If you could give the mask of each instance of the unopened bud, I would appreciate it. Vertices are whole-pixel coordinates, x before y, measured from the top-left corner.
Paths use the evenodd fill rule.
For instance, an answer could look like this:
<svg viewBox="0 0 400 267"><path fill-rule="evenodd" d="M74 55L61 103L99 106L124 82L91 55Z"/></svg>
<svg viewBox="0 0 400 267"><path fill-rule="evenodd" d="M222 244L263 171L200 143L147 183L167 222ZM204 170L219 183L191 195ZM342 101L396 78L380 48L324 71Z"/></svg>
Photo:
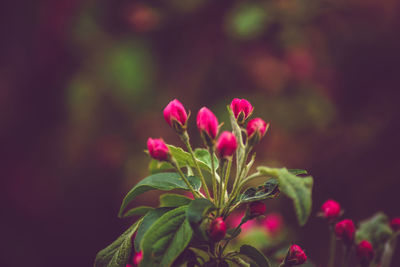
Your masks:
<svg viewBox="0 0 400 267"><path fill-rule="evenodd" d="M216 117L208 108L204 107L199 110L199 111L197 115L197 126L205 143L207 147L213 147L215 142L216 137L218 132L218 121Z"/></svg>
<svg viewBox="0 0 400 267"><path fill-rule="evenodd" d="M247 141L250 146L253 146L258 143L265 134L269 127L269 125L265 121L260 118L257 118L250 120L247 125Z"/></svg>
<svg viewBox="0 0 400 267"><path fill-rule="evenodd" d="M169 158L169 149L161 138L160 139L156 139L148 138L147 145L150 156L155 159L161 161L167 161Z"/></svg>
<svg viewBox="0 0 400 267"><path fill-rule="evenodd" d="M289 249L289 250L284 260L284 266L291 266L300 265L306 262L307 258L306 254L305 253L299 245L293 244Z"/></svg>
<svg viewBox="0 0 400 267"><path fill-rule="evenodd" d="M250 202L248 209L248 216L251 218L257 217L262 215L264 214L266 210L266 205L262 202L260 201Z"/></svg>
<svg viewBox="0 0 400 267"><path fill-rule="evenodd" d="M246 120L251 114L253 111L253 107L250 103L250 102L245 99L240 99L237 98L233 99L230 106L237 121L239 125L243 125Z"/></svg>
<svg viewBox="0 0 400 267"><path fill-rule="evenodd" d="M395 217L397 218L392 219L390 223L390 225L393 231L395 232L400 231L400 217Z"/></svg>
<svg viewBox="0 0 400 267"><path fill-rule="evenodd" d="M226 225L222 217L217 217L219 218L214 219L209 226L208 233L209 237L214 241L216 242L221 240L225 237L226 231Z"/></svg>
<svg viewBox="0 0 400 267"><path fill-rule="evenodd" d="M331 221L338 218L341 214L341 208L339 203L331 199L329 199L321 206L322 216L327 219Z"/></svg>
<svg viewBox="0 0 400 267"><path fill-rule="evenodd" d="M143 252L141 251L138 252L133 255L132 261L134 265L135 266L139 266L139 265L143 258Z"/></svg>
<svg viewBox="0 0 400 267"><path fill-rule="evenodd" d="M345 244L349 246L349 245L353 244L354 240L355 232L355 227L353 221L349 219L346 219L339 222L335 225L335 233L337 238L342 240Z"/></svg>
<svg viewBox="0 0 400 267"><path fill-rule="evenodd" d="M216 146L217 153L220 158L228 158L232 157L232 156L236 150L237 146L237 143L235 135L231 132L225 131L219 137L217 141Z"/></svg>
<svg viewBox="0 0 400 267"><path fill-rule="evenodd" d="M362 240L357 246L356 253L362 267L363 266L369 266L369 264L373 259L375 254L372 246L371 243L366 240Z"/></svg>
<svg viewBox="0 0 400 267"><path fill-rule="evenodd" d="M177 133L181 134L186 131L187 125L187 121L188 117L185 109L183 105L176 99L174 99L166 106L163 112L164 117L166 121Z"/></svg>

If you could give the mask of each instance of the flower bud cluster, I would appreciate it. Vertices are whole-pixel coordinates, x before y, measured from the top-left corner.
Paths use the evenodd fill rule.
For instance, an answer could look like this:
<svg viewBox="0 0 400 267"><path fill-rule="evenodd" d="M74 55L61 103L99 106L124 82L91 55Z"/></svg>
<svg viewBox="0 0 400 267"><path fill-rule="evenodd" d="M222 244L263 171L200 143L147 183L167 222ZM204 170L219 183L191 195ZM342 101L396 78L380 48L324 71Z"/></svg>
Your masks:
<svg viewBox="0 0 400 267"><path fill-rule="evenodd" d="M214 113L206 107L202 107L197 114L196 123L204 142L207 147L215 147L218 156L222 159L226 159L232 157L236 150L238 145L238 141L232 132L224 131L217 139L219 128L218 120ZM188 114L185 108L179 100L174 99L165 107L163 113L165 121L180 135L186 134L187 128ZM265 134L269 126L265 121L260 118L256 118L249 121L246 128L247 138L247 142L250 146L255 146ZM235 118L240 126L244 126L245 122L252 113L254 109L250 102L245 99L240 99L234 98L230 106ZM170 161L169 149L162 139L155 139L149 138L147 144L148 149L150 156L157 160L164 161Z"/></svg>

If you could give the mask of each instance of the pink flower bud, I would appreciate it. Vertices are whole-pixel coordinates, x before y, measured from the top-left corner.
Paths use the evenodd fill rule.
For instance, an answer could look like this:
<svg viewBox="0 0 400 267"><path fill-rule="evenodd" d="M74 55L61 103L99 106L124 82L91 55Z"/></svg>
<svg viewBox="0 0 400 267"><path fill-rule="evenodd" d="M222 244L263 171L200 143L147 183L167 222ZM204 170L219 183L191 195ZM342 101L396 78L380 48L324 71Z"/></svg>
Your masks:
<svg viewBox="0 0 400 267"><path fill-rule="evenodd" d="M250 145L254 145L260 141L260 140L265 134L269 126L265 121L260 118L256 118L251 120L250 120L247 125L247 130L248 142Z"/></svg>
<svg viewBox="0 0 400 267"><path fill-rule="evenodd" d="M300 246L294 244L290 247L285 259L285 264L289 266L300 265L306 262L307 258L307 257L305 253Z"/></svg>
<svg viewBox="0 0 400 267"><path fill-rule="evenodd" d="M236 119L238 123L238 124L243 125L246 119L250 116L253 111L253 107L250 103L250 102L245 99L240 99L236 98L234 99L233 99L230 106Z"/></svg>
<svg viewBox="0 0 400 267"><path fill-rule="evenodd" d="M157 160L163 161L167 161L169 157L169 149L161 138L160 139L156 139L148 138L147 145L149 153L151 157Z"/></svg>
<svg viewBox="0 0 400 267"><path fill-rule="evenodd" d="M204 107L199 110L199 111L197 115L197 126L207 146L213 146L216 137L218 132L218 121L216 117L208 108Z"/></svg>
<svg viewBox="0 0 400 267"><path fill-rule="evenodd" d="M209 237L214 241L216 242L221 240L225 237L226 231L226 225L222 217L217 217L219 218L214 219L209 226L208 233Z"/></svg>
<svg viewBox="0 0 400 267"><path fill-rule="evenodd" d="M232 156L236 150L237 146L236 136L232 133L227 131L224 131L219 137L216 144L217 153L220 158L227 158Z"/></svg>
<svg viewBox="0 0 400 267"><path fill-rule="evenodd" d="M369 266L369 263L373 260L374 256L374 251L372 246L371 243L365 240L362 240L358 245L356 251L357 256L362 266Z"/></svg>
<svg viewBox="0 0 400 267"><path fill-rule="evenodd" d="M393 231L395 232L400 231L400 217L397 217L393 219L392 220L390 223L390 225Z"/></svg>
<svg viewBox="0 0 400 267"><path fill-rule="evenodd" d="M272 214L268 214L264 220L263 219L262 224L265 228L270 234L274 235L280 232L282 228L283 224L283 220L281 215L277 213L270 213Z"/></svg>
<svg viewBox="0 0 400 267"><path fill-rule="evenodd" d="M266 210L266 205L262 202L260 201L250 202L248 211L249 213L249 217L257 217L264 214Z"/></svg>
<svg viewBox="0 0 400 267"><path fill-rule="evenodd" d="M143 258L143 252L141 251L138 252L133 255L132 261L134 265L135 266L139 266L139 265Z"/></svg>
<svg viewBox="0 0 400 267"><path fill-rule="evenodd" d="M341 212L341 208L339 203L331 199L329 199L321 206L321 210L323 214L323 217L329 220L333 220L338 218L339 217Z"/></svg>
<svg viewBox="0 0 400 267"><path fill-rule="evenodd" d="M351 245L354 241L355 231L355 227L353 221L349 219L346 219L339 222L335 225L335 233L337 238L342 240L346 245Z"/></svg>
<svg viewBox="0 0 400 267"><path fill-rule="evenodd" d="M186 129L187 118L188 118L187 114L183 105L176 99L174 99L166 106L163 112L164 117L167 123L172 127L179 133L183 133Z"/></svg>

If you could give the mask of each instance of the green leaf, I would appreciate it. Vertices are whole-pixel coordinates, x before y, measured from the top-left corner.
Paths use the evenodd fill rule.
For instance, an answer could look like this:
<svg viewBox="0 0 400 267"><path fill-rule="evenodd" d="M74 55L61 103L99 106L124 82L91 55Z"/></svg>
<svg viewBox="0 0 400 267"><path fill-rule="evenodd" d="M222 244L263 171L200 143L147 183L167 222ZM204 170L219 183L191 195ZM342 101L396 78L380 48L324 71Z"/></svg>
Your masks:
<svg viewBox="0 0 400 267"><path fill-rule="evenodd" d="M135 251L139 252L141 250L141 246L140 245L143 237L146 232L154 222L162 216L162 215L171 210L170 208L158 208L149 212L143 217L143 221L142 222L138 228L134 242Z"/></svg>
<svg viewBox="0 0 400 267"><path fill-rule="evenodd" d="M244 159L245 153L245 147L243 141L242 132L240 127L237 122L232 110L228 105L227 108L230 117L230 121L232 129L232 131L234 134L238 143L238 146L236 150L236 170L238 174L239 170L241 163Z"/></svg>
<svg viewBox="0 0 400 267"><path fill-rule="evenodd" d="M141 245L143 253L143 259L140 266L142 267L163 266L170 266L188 245L191 239L193 232L186 218L186 212L187 206L183 206L170 211L161 216L148 230L144 236Z"/></svg>
<svg viewBox="0 0 400 267"><path fill-rule="evenodd" d="M371 242L374 247L379 253L383 247L384 243L389 240L393 233L393 232L389 225L389 220L388 216L381 212L378 212L370 218L359 223L358 229L356 233L356 239L357 243L363 240L367 240Z"/></svg>
<svg viewBox="0 0 400 267"><path fill-rule="evenodd" d="M127 229L121 236L108 246L102 250L97 253L94 265L94 267L125 267L130 258L132 250L132 246L131 237L134 233L138 227L142 220L139 220Z"/></svg>
<svg viewBox="0 0 400 267"><path fill-rule="evenodd" d="M278 180L279 186L280 191L290 198L292 199L296 212L299 223L302 227L306 223L308 219L311 212L312 200L311 198L312 194L313 179L311 176L303 177L298 177L291 173L285 168L277 169L279 168L271 168L262 166L257 168L259 172L268 176L276 178Z"/></svg>
<svg viewBox="0 0 400 267"><path fill-rule="evenodd" d="M238 201L242 203L246 203L256 201L264 200L270 198L274 198L278 196L279 194L278 181L275 179L270 179L262 185L258 186L257 188L251 187L247 189L238 197Z"/></svg>
<svg viewBox="0 0 400 267"><path fill-rule="evenodd" d="M135 216L141 215L139 216L142 216L146 214L146 213L154 209L153 207L145 206L140 206L131 209L124 214L123 217L124 218Z"/></svg>
<svg viewBox="0 0 400 267"><path fill-rule="evenodd" d="M185 196L177 194L164 194L160 196L160 206L163 207L177 207L187 205L193 200Z"/></svg>
<svg viewBox="0 0 400 267"><path fill-rule="evenodd" d="M151 159L150 163L149 164L149 170L150 174L154 174L166 171L167 170L174 170L174 167L170 164L168 162L155 160L156 159Z"/></svg>
<svg viewBox="0 0 400 267"><path fill-rule="evenodd" d="M181 168L188 166L193 167L194 169L195 165L190 154L182 149L182 148L171 145L167 145L169 149L171 154L176 160ZM210 156L207 150L203 149L196 149L194 153L200 168L207 171L211 174L211 163ZM151 160L149 165L149 169L151 173L158 173L162 171L174 169L172 165L166 162L162 162L155 160ZM218 166L218 160L215 155L214 160L216 164L216 169Z"/></svg>
<svg viewBox="0 0 400 267"><path fill-rule="evenodd" d="M244 245L240 247L240 254L247 256L250 259L256 263L258 267L270 267L271 265L267 258L265 257L263 253L262 253L257 249L249 245Z"/></svg>
<svg viewBox="0 0 400 267"><path fill-rule="evenodd" d="M200 224L206 214L215 209L216 209L215 205L210 201L207 199L203 198L199 198L192 201L189 205L186 212L186 216L190 224Z"/></svg>
<svg viewBox="0 0 400 267"><path fill-rule="evenodd" d="M128 192L123 201L118 216L122 218L123 212L129 203L137 196L141 194L150 190L157 190L169 191L175 189L180 189L189 190L186 184L183 180L178 173L167 172L165 173L160 173L151 175L147 177L142 180ZM192 176L186 177L193 186L195 190L199 190L201 186L201 182L199 178Z"/></svg>
<svg viewBox="0 0 400 267"><path fill-rule="evenodd" d="M288 169L289 172L297 176L298 175L306 175L309 173L305 170L301 169Z"/></svg>
<svg viewBox="0 0 400 267"><path fill-rule="evenodd" d="M212 168L210 154L207 149L197 148L194 152L196 159L200 162L204 163L208 168L211 173ZM217 169L219 165L219 161L216 155L214 153L214 161L215 169Z"/></svg>

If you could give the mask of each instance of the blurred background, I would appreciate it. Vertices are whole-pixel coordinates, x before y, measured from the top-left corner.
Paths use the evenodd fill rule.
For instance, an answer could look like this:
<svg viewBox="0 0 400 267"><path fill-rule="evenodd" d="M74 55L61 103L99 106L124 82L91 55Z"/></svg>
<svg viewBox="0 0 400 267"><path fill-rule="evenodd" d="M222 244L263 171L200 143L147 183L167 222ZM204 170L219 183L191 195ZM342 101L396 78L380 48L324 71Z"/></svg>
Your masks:
<svg viewBox="0 0 400 267"><path fill-rule="evenodd" d="M180 145L178 138L162 117L162 110L171 99L178 98L192 113L189 124L193 145L202 145L193 120L199 108L207 106L228 126L226 107L234 97L247 98L255 107L254 115L272 123L270 130L257 148L258 165L307 169L315 179L313 215L305 228L298 228L291 202L283 197L269 206L269 212L279 212L286 224L298 232L295 241L305 247L309 257L322 265L326 264L328 237L326 223L314 217L321 204L328 198L334 198L342 204L346 217L359 221L381 210L391 217L400 215L398 196L400 105L400 3L395 0L270 0L266 1L156 0L141 1L115 0L42 0L38 1L8 1L0 4L0 83L1 185L0 266L92 266L95 254L122 233L131 221L118 219L117 214L121 201L130 188L147 175L149 159L143 152L148 137L163 137L169 144ZM137 206L145 202L156 206L158 191L138 197Z"/></svg>

